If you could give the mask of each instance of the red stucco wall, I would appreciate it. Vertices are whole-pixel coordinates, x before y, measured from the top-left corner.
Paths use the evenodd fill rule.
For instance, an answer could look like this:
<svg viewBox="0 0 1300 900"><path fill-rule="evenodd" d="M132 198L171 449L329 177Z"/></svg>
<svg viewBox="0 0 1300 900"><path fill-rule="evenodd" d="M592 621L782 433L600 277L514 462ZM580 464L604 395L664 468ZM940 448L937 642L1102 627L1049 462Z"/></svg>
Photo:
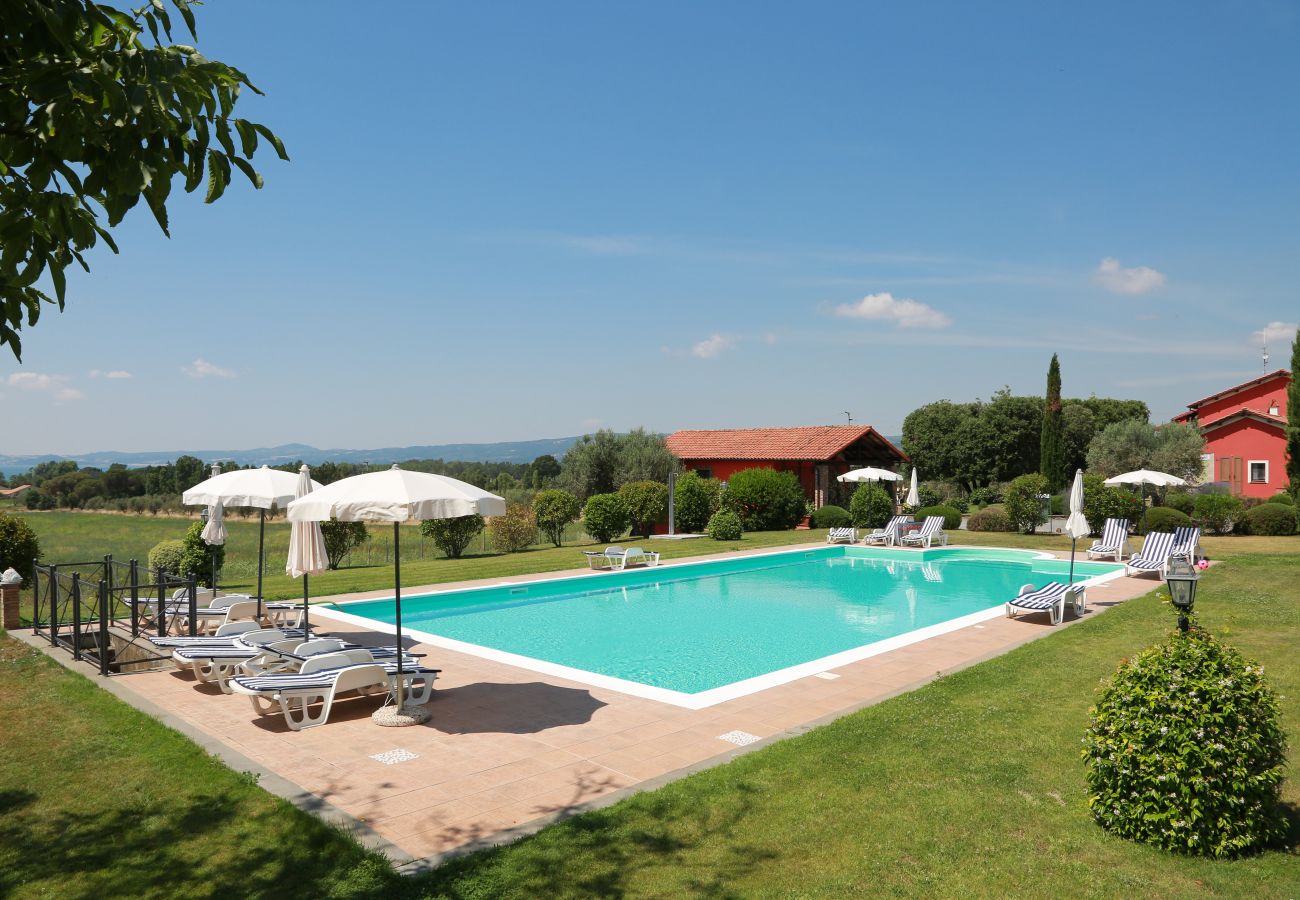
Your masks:
<svg viewBox="0 0 1300 900"><path fill-rule="evenodd" d="M1222 481L1231 481L1228 460L1238 456L1241 460L1241 494L1250 497L1266 498L1286 488L1287 482L1285 455L1285 440L1282 433L1254 420L1243 419L1206 434L1206 452L1214 454L1215 478ZM1249 461L1268 461L1268 483L1249 483Z"/></svg>
<svg viewBox="0 0 1300 900"><path fill-rule="evenodd" d="M1270 406L1275 402L1278 409L1277 417L1287 418L1287 378L1280 376L1273 380L1201 406L1197 411L1197 418L1200 425L1204 426L1244 408L1269 415Z"/></svg>

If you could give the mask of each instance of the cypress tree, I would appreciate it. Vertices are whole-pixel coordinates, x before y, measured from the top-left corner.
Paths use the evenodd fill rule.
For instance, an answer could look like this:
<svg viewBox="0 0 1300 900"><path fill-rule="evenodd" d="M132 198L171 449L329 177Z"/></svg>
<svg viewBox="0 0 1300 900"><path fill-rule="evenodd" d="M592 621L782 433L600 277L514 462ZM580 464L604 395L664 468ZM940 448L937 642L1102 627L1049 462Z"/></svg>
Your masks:
<svg viewBox="0 0 1300 900"><path fill-rule="evenodd" d="M1291 376L1287 400L1288 422L1286 431L1287 443L1287 470L1290 480L1290 488L1293 495L1300 500L1300 329L1299 327L1292 347Z"/></svg>
<svg viewBox="0 0 1300 900"><path fill-rule="evenodd" d="M1047 478L1049 491L1054 494L1064 487L1064 454L1062 428L1061 378L1058 357L1054 353L1048 370L1046 400L1040 442L1040 473Z"/></svg>

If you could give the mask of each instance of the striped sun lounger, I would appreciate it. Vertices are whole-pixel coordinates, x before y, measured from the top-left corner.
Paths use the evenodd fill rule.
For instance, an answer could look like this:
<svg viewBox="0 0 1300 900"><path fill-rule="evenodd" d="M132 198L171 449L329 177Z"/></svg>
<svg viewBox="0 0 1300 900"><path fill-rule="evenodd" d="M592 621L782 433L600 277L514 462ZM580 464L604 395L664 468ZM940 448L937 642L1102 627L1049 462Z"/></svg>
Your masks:
<svg viewBox="0 0 1300 900"><path fill-rule="evenodd" d="M1113 557L1116 562L1121 561L1128 548L1128 533L1129 523L1127 519L1108 518L1105 522L1101 538L1093 543L1086 551L1089 558L1106 557Z"/></svg>
<svg viewBox="0 0 1300 900"><path fill-rule="evenodd" d="M828 544L833 543L853 543L857 540L856 533L856 529L852 527L834 527L829 529L826 540Z"/></svg>
<svg viewBox="0 0 1300 900"><path fill-rule="evenodd" d="M1027 584L1022 587L1019 595L1006 603L1004 612L1008 618L1015 618L1018 610L1029 611L1048 611L1052 626L1059 624L1063 619L1067 602L1073 605L1076 616L1082 615L1086 607L1085 591L1081 585L1070 585L1060 582L1050 582L1041 588L1035 589L1032 584Z"/></svg>
<svg viewBox="0 0 1300 900"><path fill-rule="evenodd" d="M325 654L306 660L301 673L235 677L231 682L232 691L249 696L255 710L260 716L271 712L278 706L288 726L294 731L325 724L334 701L340 693L355 690L363 694L379 692L392 696L397 688L397 661L374 661L367 650L357 649ZM431 699L433 684L441 670L408 664L403 660L403 676L406 703L422 704ZM314 712L309 707L320 703L320 708Z"/></svg>
<svg viewBox="0 0 1300 900"><path fill-rule="evenodd" d="M891 518L884 528L875 530L862 537L862 544L875 544L892 545L899 542L899 537L901 526L912 521L909 515L898 515Z"/></svg>
<svg viewBox="0 0 1300 900"><path fill-rule="evenodd" d="M173 660L179 668L190 668L200 683L216 683L224 693L230 693L229 680L242 672L249 675L296 673L307 659L317 655L359 648L359 645L346 643L337 639L320 639L304 643L300 637L249 643L238 643L230 647L182 648L173 652ZM370 648L371 656L376 660L396 660L397 647ZM407 655L404 660L418 666L418 656ZM250 664L257 667L254 671L245 671Z"/></svg>
<svg viewBox="0 0 1300 900"><path fill-rule="evenodd" d="M1147 533L1141 550L1126 563L1126 574L1131 575L1153 572L1163 575L1167 570L1170 558L1173 553L1175 534L1166 532Z"/></svg>
<svg viewBox="0 0 1300 900"><path fill-rule="evenodd" d="M1173 546L1169 556L1174 557L1182 557L1194 562L1198 556L1201 528L1194 526L1182 526L1175 528Z"/></svg>
<svg viewBox="0 0 1300 900"><path fill-rule="evenodd" d="M944 518L941 514L937 516L927 516L920 530L902 536L901 543L905 545L923 546L929 549L935 540L939 540L941 544L946 546L948 541L946 533L943 529Z"/></svg>
<svg viewBox="0 0 1300 900"><path fill-rule="evenodd" d="M173 635L162 637L141 635L157 648L232 646L240 635L253 632L266 630L259 623L250 620L226 624L220 627L214 635L181 636ZM300 628L279 629L285 638L299 637L304 638L309 636Z"/></svg>

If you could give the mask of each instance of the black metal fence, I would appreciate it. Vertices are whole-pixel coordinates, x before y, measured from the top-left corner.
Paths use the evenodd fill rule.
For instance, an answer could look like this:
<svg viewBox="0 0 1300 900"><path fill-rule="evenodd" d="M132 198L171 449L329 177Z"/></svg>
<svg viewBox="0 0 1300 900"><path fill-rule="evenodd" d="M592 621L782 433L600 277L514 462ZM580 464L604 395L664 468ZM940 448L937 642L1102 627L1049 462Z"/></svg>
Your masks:
<svg viewBox="0 0 1300 900"><path fill-rule="evenodd" d="M195 576L182 577L159 569L149 570L133 559L126 563L115 561L110 554L101 560L34 566L32 585L33 598L32 633L42 635L52 644L70 651L75 659L95 663L103 676L118 670L117 648L142 635L171 633L181 622L190 636L196 634L198 589ZM163 653L140 651L137 644L131 662L146 663L165 658Z"/></svg>

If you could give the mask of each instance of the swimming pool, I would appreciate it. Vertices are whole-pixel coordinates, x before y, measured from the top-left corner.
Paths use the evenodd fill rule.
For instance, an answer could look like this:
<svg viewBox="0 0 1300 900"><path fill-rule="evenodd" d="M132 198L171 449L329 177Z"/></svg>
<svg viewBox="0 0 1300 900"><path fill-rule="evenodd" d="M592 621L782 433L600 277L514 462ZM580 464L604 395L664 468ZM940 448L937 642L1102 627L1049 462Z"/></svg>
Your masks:
<svg viewBox="0 0 1300 900"><path fill-rule="evenodd" d="M697 709L1000 615L1003 603L1025 584L1065 578L1069 563L1029 551L963 548L922 551L833 546L811 550L783 551L752 556L403 597L403 628L424 641L572 679ZM331 607L336 617L391 631L395 613L391 598L346 603ZM1078 561L1075 580L1103 580L1123 573L1122 565Z"/></svg>

